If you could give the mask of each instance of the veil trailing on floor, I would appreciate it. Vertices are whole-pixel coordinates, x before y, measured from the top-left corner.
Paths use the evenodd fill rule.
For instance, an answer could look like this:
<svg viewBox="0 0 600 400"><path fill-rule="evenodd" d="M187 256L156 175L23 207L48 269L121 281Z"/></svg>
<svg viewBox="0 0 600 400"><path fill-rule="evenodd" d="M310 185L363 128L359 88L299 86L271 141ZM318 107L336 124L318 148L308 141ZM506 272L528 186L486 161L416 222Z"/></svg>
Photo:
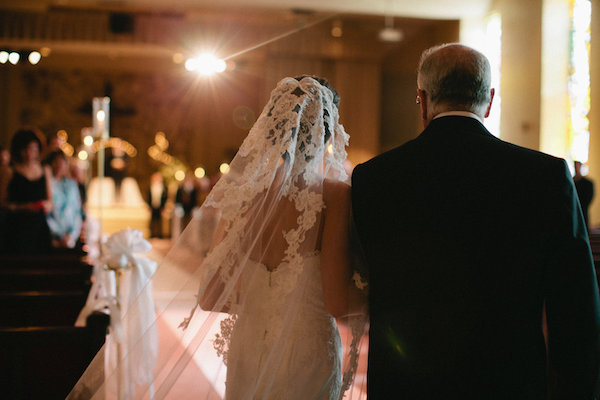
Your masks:
<svg viewBox="0 0 600 400"><path fill-rule="evenodd" d="M285 389L303 398L331 398L325 393L335 393L335 387L346 398L359 398L361 390L349 390L356 374L367 317L357 314L338 321L345 350L343 365L336 361L336 351L341 350L341 343L336 343L337 332L327 328L333 318L324 311L319 264L319 256L322 243L343 238L321 236L327 212L323 198L325 181L349 182L344 166L348 136L338 121L338 112L332 91L311 77L299 79L286 78L278 83L264 109L231 163L229 172L221 178L171 250L159 265L151 282L157 316L151 327L128 344L120 363L135 364L143 343L158 332L160 346L153 371L132 382L134 390L130 398L187 398L218 399L224 397L227 379L227 398L275 398L281 389L282 380L286 381ZM68 399L89 399L118 398L119 368L104 358L104 348L98 354L70 394ZM324 387L304 397L296 376L285 377L285 371L304 371L312 382L322 379ZM318 359L327 359L332 369L315 370L316 379L309 377ZM136 319L135 307L130 307L123 318ZM321 353L315 352L324 336L326 345ZM233 387L243 385L243 394L234 395ZM251 371L251 376L240 375L239 371Z"/></svg>

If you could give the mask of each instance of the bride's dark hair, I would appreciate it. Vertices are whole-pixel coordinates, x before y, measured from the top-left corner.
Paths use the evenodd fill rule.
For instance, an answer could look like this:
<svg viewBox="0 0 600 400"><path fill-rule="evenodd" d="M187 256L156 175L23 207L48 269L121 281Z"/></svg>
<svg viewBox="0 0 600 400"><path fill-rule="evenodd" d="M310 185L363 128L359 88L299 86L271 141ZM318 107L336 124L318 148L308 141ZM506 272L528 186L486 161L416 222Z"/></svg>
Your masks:
<svg viewBox="0 0 600 400"><path fill-rule="evenodd" d="M317 76L309 75L302 75L294 78L292 78L299 82L305 78L310 78L329 90L332 94L332 98L331 100L336 109L339 107L340 98L338 93L326 79ZM328 121L331 117L327 108L323 108L323 124L324 126L323 145L327 144L331 137L331 133ZM308 134L310 128L308 127L310 123L302 119L299 126L298 133L298 137L303 137L303 134ZM299 97L303 95L308 94L299 86L291 93ZM286 163L290 160L290 155L286 149L281 155L281 156ZM272 139L275 133L272 129L268 134L268 139ZM308 161L314 157L306 154L304 159ZM312 137L310 134L307 139L309 144ZM274 105L269 112L269 117L275 107ZM300 146L304 146L304 144L301 140ZM297 105L295 106L298 108L301 106ZM275 102L279 99L277 98Z"/></svg>
<svg viewBox="0 0 600 400"><path fill-rule="evenodd" d="M294 78L298 81L299 81L306 77L309 77L315 80L328 89L332 92L333 96L333 102L337 108L339 108L340 98L339 94L338 93L332 85L324 78L316 76L310 75L302 75Z"/></svg>
<svg viewBox="0 0 600 400"><path fill-rule="evenodd" d="M303 75L294 78L298 81L301 81L303 78L308 77L313 79L323 86L331 91L332 95L332 100L337 109L339 109L340 97L334 87L324 78L316 76L310 75ZM331 131L330 133L329 125L327 121L324 122L325 131L324 140L324 144L326 144L331 136ZM329 117L328 111L324 108L324 116Z"/></svg>

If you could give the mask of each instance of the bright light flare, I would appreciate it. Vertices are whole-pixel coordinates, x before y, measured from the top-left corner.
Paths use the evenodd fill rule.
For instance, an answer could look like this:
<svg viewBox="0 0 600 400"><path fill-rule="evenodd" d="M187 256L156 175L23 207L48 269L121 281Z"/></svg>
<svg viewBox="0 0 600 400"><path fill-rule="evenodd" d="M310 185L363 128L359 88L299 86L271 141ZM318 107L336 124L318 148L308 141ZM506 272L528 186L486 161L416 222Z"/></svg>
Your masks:
<svg viewBox="0 0 600 400"><path fill-rule="evenodd" d="M32 65L36 65L41 59L41 54L37 51L33 51L29 54L28 59L28 60Z"/></svg>
<svg viewBox="0 0 600 400"><path fill-rule="evenodd" d="M93 137L89 135L88 135L84 137L83 142L85 146L92 146L92 145L94 141Z"/></svg>
<svg viewBox="0 0 600 400"><path fill-rule="evenodd" d="M175 179L180 182L184 180L186 175L184 171L182 170L177 170L174 175Z"/></svg>
<svg viewBox="0 0 600 400"><path fill-rule="evenodd" d="M8 61L9 55L9 53L5 51L0 51L0 63L4 64Z"/></svg>
<svg viewBox="0 0 600 400"><path fill-rule="evenodd" d="M82 150L78 152L78 157L79 159L84 161L88 159L88 155L87 151L83 150Z"/></svg>
<svg viewBox="0 0 600 400"><path fill-rule="evenodd" d="M15 52L11 52L8 57L8 60L11 64L16 65L19 61L20 57L19 53Z"/></svg>
<svg viewBox="0 0 600 400"><path fill-rule="evenodd" d="M105 120L106 116L106 114L104 110L99 110L97 113L97 119L99 122L103 122Z"/></svg>
<svg viewBox="0 0 600 400"><path fill-rule="evenodd" d="M196 57L186 60L185 65L186 69L191 72L195 72L201 75L208 76L218 73L225 72L227 65L225 61L221 59L218 59L215 55L208 53L203 53Z"/></svg>
<svg viewBox="0 0 600 400"><path fill-rule="evenodd" d="M194 174L196 177L196 178L200 179L204 177L205 177L206 173L204 168L200 167L199 167L195 169Z"/></svg>
<svg viewBox="0 0 600 400"><path fill-rule="evenodd" d="M219 171L223 174L225 175L229 173L230 169L230 167L228 163L222 163L219 168Z"/></svg>

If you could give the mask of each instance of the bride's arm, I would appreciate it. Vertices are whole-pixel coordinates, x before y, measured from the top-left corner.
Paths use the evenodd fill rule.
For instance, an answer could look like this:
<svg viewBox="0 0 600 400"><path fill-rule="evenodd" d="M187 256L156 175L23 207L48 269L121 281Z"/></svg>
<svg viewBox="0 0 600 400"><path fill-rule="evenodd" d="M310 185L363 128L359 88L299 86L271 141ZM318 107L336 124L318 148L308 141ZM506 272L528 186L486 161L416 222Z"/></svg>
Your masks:
<svg viewBox="0 0 600 400"><path fill-rule="evenodd" d="M351 197L350 186L342 182L324 181L323 196L325 204L325 219L323 231L321 250L321 273L324 304L329 313L337 318L345 315L363 312L366 301L366 295L356 287L352 280L352 272L350 260L350 229Z"/></svg>
<svg viewBox="0 0 600 400"><path fill-rule="evenodd" d="M217 303L223 292L225 286L217 269L213 275L212 278L204 290L202 294L198 299L198 303L203 310L208 311L217 311L228 312L227 308L224 304L219 310L215 310ZM226 228L227 224L225 220L221 219L216 229L213 240L209 249L209 253L226 237Z"/></svg>

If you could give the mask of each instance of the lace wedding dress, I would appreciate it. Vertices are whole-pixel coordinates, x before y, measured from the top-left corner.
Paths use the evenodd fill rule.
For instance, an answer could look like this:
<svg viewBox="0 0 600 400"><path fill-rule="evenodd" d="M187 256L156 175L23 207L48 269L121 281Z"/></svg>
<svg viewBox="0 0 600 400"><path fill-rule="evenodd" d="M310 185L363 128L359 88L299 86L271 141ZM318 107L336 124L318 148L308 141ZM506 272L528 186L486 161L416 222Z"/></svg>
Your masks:
<svg viewBox="0 0 600 400"><path fill-rule="evenodd" d="M242 274L241 283L250 298L237 312L238 316L233 329L228 355L227 385L227 400L248 399L338 399L341 391L342 373L342 343L335 320L325 309L323 304L320 271L320 253L315 253L304 257L303 272L297 279L307 283L301 286L307 301L299 306L296 314L288 327L286 335L281 335L282 314L287 311L282 290L290 276L289 264L282 264L270 272L262 263L249 262L253 265ZM282 349L278 355L272 351L279 345ZM277 344L283 337L286 343ZM261 386L255 387L255 382L261 382Z"/></svg>
<svg viewBox="0 0 600 400"><path fill-rule="evenodd" d="M353 319L341 336L336 321L324 307L320 250L324 241L341 239L322 237L327 211L323 197L325 182L349 182L344 166L348 136L340 123L334 92L312 77L282 79L272 92L269 101L230 164L230 172L221 178L152 277L157 311L156 325L160 346L155 368L142 380L135 382L135 394L130 398L192 398L237 400L244 399L336 399L353 397L349 388L357 369L360 340L364 335L366 317ZM95 359L68 399L108 398L118 384L118 368L120 364L136 363L136 347L124 349L118 366L109 366L103 373L103 360ZM129 312L125 318L136 318L136 312ZM181 308L192 309L187 318ZM342 358L342 343L348 350Z"/></svg>

